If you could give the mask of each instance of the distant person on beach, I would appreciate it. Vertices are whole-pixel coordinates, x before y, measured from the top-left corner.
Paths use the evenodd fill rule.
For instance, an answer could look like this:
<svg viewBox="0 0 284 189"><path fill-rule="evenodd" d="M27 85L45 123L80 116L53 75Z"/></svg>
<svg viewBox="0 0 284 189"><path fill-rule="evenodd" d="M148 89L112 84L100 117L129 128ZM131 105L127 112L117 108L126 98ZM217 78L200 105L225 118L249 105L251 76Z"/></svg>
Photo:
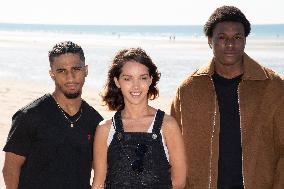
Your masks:
<svg viewBox="0 0 284 189"><path fill-rule="evenodd" d="M186 185L186 189L216 189L284 189L284 84L282 79L271 70L264 67L247 55L244 51L246 43L246 38L250 32L250 23L242 12L234 6L222 6L215 10L204 26L204 32L208 39L208 43L213 52L213 57L209 63L197 70L182 82L178 89L171 108L171 115L175 117L181 127L186 151L188 168Z"/></svg>
<svg viewBox="0 0 284 189"><path fill-rule="evenodd" d="M140 188L182 189L185 184L186 168L184 147L180 130L176 121L173 117L165 114L162 110L154 108L148 105L148 99L155 99L158 95L157 83L160 79L160 75L155 64L142 48L131 48L119 51L116 55L110 68L104 94L102 96L104 101L110 110L117 111L111 119L102 122L97 128L95 136L94 149L94 179L92 189L107 188L105 189Z"/></svg>
<svg viewBox="0 0 284 189"><path fill-rule="evenodd" d="M92 166L92 153L95 128L102 119L101 115L85 101L81 97L83 84L88 73L88 68L85 64L84 52L80 46L70 41L57 43L49 52L50 69L49 74L55 84L55 91L51 94L46 94L20 110L13 116L11 129L4 150L6 152L3 173L4 178L7 189L91 189L90 181Z"/></svg>

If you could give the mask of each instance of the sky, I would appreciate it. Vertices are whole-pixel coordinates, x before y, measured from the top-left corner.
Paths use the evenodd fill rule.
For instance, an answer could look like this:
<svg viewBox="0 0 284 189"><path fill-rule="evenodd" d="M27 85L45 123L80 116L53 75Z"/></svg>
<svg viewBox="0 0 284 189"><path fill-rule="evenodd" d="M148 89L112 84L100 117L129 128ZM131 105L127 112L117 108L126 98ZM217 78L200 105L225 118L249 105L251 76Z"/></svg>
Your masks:
<svg viewBox="0 0 284 189"><path fill-rule="evenodd" d="M72 24L95 25L203 25L214 10L218 7L224 5L234 5L241 9L248 19L253 24L275 24L284 23L284 16L283 12L284 4L284 0L271 0L267 1L255 0L194 0L123 0L37 0L0 0L1 4L0 9L0 23L25 23L48 24Z"/></svg>

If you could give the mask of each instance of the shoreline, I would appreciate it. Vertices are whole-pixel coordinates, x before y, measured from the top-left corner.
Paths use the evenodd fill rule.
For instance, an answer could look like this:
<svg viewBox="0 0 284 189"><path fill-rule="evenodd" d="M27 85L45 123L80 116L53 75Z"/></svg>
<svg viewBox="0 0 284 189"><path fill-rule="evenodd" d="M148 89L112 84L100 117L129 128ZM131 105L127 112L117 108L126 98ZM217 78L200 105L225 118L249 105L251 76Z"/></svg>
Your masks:
<svg viewBox="0 0 284 189"><path fill-rule="evenodd" d="M59 41L70 39L75 41L79 41L82 43L91 44L95 42L103 43L107 46L115 46L121 44L122 42L126 42L126 44L135 44L140 43L144 44L159 43L165 45L187 45L189 44L194 45L198 45L200 44L207 47L207 37L203 33L199 35L178 35L167 33L161 33L161 35L152 34L138 34L134 35L120 34L107 34L85 33L73 33L55 32L33 31L6 31L0 30L0 42L7 43L42 43L53 44ZM252 34L247 37L248 44L252 43L256 45L262 44L271 45L275 44L277 45L284 45L284 36L256 36ZM173 35L176 38L172 38Z"/></svg>

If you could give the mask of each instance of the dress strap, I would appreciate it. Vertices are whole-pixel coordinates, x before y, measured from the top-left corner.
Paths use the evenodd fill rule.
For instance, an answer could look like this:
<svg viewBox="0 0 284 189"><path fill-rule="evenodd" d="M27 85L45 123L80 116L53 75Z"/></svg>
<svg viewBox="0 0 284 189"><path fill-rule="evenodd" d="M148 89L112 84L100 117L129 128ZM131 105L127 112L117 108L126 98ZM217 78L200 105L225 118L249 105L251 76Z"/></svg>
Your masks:
<svg viewBox="0 0 284 189"><path fill-rule="evenodd" d="M117 111L114 115L112 119L113 119L113 124L116 132L124 132L123 127L123 125L121 117L121 111Z"/></svg>
<svg viewBox="0 0 284 189"><path fill-rule="evenodd" d="M155 117L154 124L153 126L152 133L156 133L156 134L160 133L161 128L163 120L165 113L166 112L159 110L161 109L158 109Z"/></svg>

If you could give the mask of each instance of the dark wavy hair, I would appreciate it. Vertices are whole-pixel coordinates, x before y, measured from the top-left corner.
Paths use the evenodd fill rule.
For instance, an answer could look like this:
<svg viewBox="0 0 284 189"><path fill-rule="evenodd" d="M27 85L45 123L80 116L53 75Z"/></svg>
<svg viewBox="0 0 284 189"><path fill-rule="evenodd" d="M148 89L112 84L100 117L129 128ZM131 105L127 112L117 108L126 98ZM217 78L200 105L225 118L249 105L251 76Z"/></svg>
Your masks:
<svg viewBox="0 0 284 189"><path fill-rule="evenodd" d="M251 30L251 26L245 15L237 8L233 6L223 6L216 9L209 18L205 25L204 24L203 30L206 36L208 37L212 37L214 28L215 28L218 23L226 21L237 22L243 24L245 33L245 37L247 37L249 34Z"/></svg>
<svg viewBox="0 0 284 189"><path fill-rule="evenodd" d="M159 91L157 87L157 84L160 78L160 74L157 69L157 67L152 60L143 49L139 48L128 48L130 49L125 49L118 51L113 60L108 72L108 76L106 84L105 84L103 93L101 95L103 102L108 106L109 110L113 110L118 111L124 109L125 103L124 105L124 100L123 95L120 88L115 85L114 77L119 78L122 71L122 68L126 62L130 61L134 61L142 64L148 68L149 74L152 78L152 82L149 87L148 94L148 99L153 100L159 96Z"/></svg>
<svg viewBox="0 0 284 189"><path fill-rule="evenodd" d="M50 51L48 52L49 62L50 62L50 66L52 66L55 57L59 57L61 55L68 53L78 54L80 56L80 60L85 63L85 58L83 50L79 45L74 43L71 41L62 41L64 42L60 42L54 45Z"/></svg>

